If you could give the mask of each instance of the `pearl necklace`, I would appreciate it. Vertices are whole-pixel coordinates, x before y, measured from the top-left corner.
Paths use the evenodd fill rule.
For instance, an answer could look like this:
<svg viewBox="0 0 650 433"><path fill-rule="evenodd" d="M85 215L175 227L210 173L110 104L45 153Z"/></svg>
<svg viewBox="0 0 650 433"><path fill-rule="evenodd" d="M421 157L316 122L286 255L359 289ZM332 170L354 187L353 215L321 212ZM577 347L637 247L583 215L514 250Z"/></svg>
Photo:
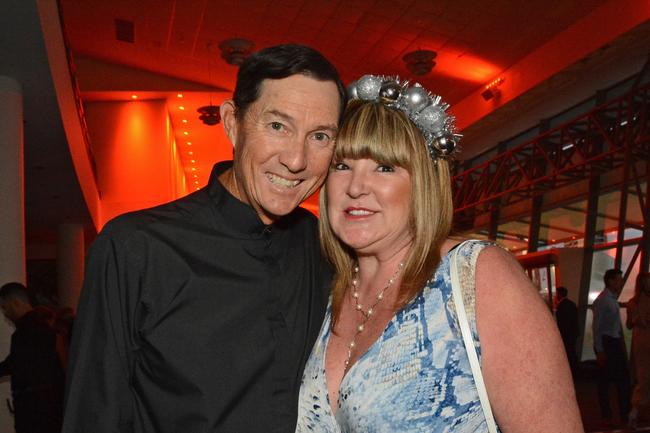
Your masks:
<svg viewBox="0 0 650 433"><path fill-rule="evenodd" d="M352 296L355 302L355 310L361 312L363 316L350 343L348 345L348 353L347 358L345 361L345 371L348 370L353 351L356 345L356 340L358 336L364 329L367 322L373 313L375 308L383 298L385 293L393 284L404 266L404 262L400 262L396 271L376 297L375 301L369 309L365 312L359 301L359 294L357 289L358 283L359 266L355 266L354 271L354 276L352 282Z"/></svg>

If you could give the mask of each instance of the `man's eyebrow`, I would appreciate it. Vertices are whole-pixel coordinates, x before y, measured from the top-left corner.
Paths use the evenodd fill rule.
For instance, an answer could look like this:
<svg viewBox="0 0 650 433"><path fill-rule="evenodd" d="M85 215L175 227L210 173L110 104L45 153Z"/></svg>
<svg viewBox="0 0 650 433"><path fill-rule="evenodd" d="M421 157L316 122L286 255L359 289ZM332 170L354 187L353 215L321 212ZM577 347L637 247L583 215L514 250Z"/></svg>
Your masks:
<svg viewBox="0 0 650 433"><path fill-rule="evenodd" d="M266 112L265 114L275 115L276 116L291 124L293 124L295 120L291 115L278 110L274 109ZM338 125L334 124L326 124L322 125L318 125L313 129L314 131L319 130L327 130L335 133L338 132Z"/></svg>
<svg viewBox="0 0 650 433"><path fill-rule="evenodd" d="M328 124L324 125L320 125L318 126L313 130L326 130L330 131L334 133L338 132L338 126L334 124Z"/></svg>
<svg viewBox="0 0 650 433"><path fill-rule="evenodd" d="M266 114L274 115L290 123L294 123L294 118L288 114L278 110L274 109L270 110L265 113Z"/></svg>

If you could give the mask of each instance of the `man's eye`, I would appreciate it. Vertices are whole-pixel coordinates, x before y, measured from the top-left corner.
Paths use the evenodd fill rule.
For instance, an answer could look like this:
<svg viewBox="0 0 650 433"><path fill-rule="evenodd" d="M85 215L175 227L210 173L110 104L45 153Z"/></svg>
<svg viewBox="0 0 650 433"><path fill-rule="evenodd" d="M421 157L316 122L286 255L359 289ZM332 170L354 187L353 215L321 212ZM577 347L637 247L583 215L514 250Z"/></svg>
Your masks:
<svg viewBox="0 0 650 433"><path fill-rule="evenodd" d="M313 134L313 138L318 141L328 141L330 140L330 136L327 134L323 132L315 132L317 133Z"/></svg>
<svg viewBox="0 0 650 433"><path fill-rule="evenodd" d="M273 130L280 131L284 129L284 125L282 123L278 122L272 122L271 121L270 126Z"/></svg>
<svg viewBox="0 0 650 433"><path fill-rule="evenodd" d="M385 164L379 164L377 168L377 171L382 172L394 172L395 170L393 166Z"/></svg>

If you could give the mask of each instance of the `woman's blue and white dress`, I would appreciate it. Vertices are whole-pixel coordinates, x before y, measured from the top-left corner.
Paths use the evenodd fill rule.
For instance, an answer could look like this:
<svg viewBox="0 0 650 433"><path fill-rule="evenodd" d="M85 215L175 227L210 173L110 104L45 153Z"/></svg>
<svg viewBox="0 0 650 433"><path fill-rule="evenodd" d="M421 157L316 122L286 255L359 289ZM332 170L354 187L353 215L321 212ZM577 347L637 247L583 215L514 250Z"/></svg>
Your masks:
<svg viewBox="0 0 650 433"><path fill-rule="evenodd" d="M368 432L486 432L487 428L460 330L458 326L452 296L449 266L450 257L448 253L442 260L437 270L420 294L394 315L381 336L351 367L341 382L338 407L335 417L331 410L325 376L325 354L331 331L329 310L305 370L300 394L297 432ZM478 241L463 243L458 256L459 275L467 313L480 360L480 347L475 318L475 265L479 252L489 243Z"/></svg>

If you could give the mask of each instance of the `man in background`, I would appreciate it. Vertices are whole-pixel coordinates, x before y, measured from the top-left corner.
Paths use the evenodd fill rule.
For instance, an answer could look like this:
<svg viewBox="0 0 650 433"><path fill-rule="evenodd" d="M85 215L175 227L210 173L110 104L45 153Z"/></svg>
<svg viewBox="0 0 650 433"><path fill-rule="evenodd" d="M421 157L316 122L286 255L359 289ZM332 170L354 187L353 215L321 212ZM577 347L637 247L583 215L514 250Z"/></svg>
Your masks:
<svg viewBox="0 0 650 433"><path fill-rule="evenodd" d="M51 310L32 306L26 287L19 283L14 282L3 285L0 289L0 306L6 318L15 325L16 329L11 338L10 354L0 365L0 377L10 375L16 433L59 433L61 429L64 373L57 350L57 336L51 325L53 316Z"/></svg>
<svg viewBox="0 0 650 433"><path fill-rule="evenodd" d="M594 341L594 349L596 354L598 367L598 391L599 403L602 417L605 424L612 424L612 411L610 405L609 393L610 383L614 383L617 389L619 414L621 423L626 423L630 405L630 382L627 364L627 356L619 310L618 297L622 290L624 283L621 270L615 269L608 269L604 275L605 287L593 302L593 319L592 326Z"/></svg>
<svg viewBox="0 0 650 433"><path fill-rule="evenodd" d="M556 289L556 319L574 380L578 371L578 363L576 351L576 344L579 331L578 324L577 307L575 303L568 298L568 291L566 287L561 286Z"/></svg>

